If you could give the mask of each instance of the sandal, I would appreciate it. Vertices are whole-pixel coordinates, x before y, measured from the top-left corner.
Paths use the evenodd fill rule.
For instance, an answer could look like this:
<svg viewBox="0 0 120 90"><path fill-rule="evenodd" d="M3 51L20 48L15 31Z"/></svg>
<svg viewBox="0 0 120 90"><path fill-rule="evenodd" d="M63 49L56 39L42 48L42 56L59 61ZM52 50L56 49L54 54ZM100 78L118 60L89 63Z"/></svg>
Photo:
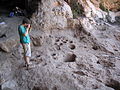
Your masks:
<svg viewBox="0 0 120 90"><path fill-rule="evenodd" d="M27 64L25 64L25 65L27 69L32 68L35 66L31 63Z"/></svg>

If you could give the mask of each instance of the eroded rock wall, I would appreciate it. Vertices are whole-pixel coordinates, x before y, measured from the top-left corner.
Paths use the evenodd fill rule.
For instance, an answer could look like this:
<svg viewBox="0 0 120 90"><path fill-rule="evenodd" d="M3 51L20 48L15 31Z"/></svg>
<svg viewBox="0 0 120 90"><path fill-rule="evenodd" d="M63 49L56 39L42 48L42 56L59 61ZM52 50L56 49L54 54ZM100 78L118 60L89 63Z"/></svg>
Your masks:
<svg viewBox="0 0 120 90"><path fill-rule="evenodd" d="M69 18L73 18L72 12L70 7L65 1L61 0L57 1L58 0L51 0L47 1L41 0L42 1L38 2L38 6L36 11L35 12L32 16L32 20L34 24L37 28L47 29L51 29L55 28L62 29L66 27L67 27L67 19Z"/></svg>
<svg viewBox="0 0 120 90"><path fill-rule="evenodd" d="M78 0L83 10L84 15L81 17L77 17L77 19L73 19L72 16L73 16L70 8L63 0L62 3L55 0L40 0L39 3L35 2L30 4L30 7L36 5L35 10L32 10L31 15L32 15L31 19L33 20L33 25L34 29L30 33L31 38L31 42L32 54L31 61L35 67L28 70L24 67L23 53L23 49L19 43L19 39L17 30L16 26L20 24L23 18L19 17L8 18L4 16L2 17L6 25L0 25L0 86L4 90L95 90L93 89L102 90L119 90L120 88L120 30L120 26L116 24L108 23L105 18L106 12L96 8L96 6L88 0ZM70 4L70 0L66 0ZM68 8L67 11L63 9ZM70 28L64 28L67 26Z"/></svg>
<svg viewBox="0 0 120 90"><path fill-rule="evenodd" d="M100 1L102 0L97 1L91 0L74 0L76 1L70 0L55 0L45 1L39 0L31 1L33 0L29 1L29 11L28 11L32 21L33 21L34 25L32 25L36 28L41 29L45 29L45 30L49 29L53 29L57 28L59 29L63 29L67 27L69 27L69 19L73 18L78 18L82 16L84 17L84 16L90 19L93 23L100 22L102 21L100 20L106 21L104 22L109 22L113 23L117 21L119 22L120 21L118 17L117 19L115 18L120 16L120 13L118 12L113 12L108 10L111 10L107 8L107 5L105 8L106 3L104 5L105 1ZM106 8L108 9L105 10L103 12L103 8L101 8L101 2L105 9ZM114 4L118 6L119 5L119 1L116 1L117 4L114 3L113 5L114 7ZM118 10L119 7L116 7L115 5L114 9ZM111 2L109 1L110 0L106 1L106 2L107 2ZM110 5L112 5L109 3L107 4ZM112 1L116 2L114 0Z"/></svg>
<svg viewBox="0 0 120 90"><path fill-rule="evenodd" d="M120 30L119 26L99 25L94 25L89 22L89 19L83 18L79 19L77 25L78 23L80 27L75 29L66 29L60 30L56 29L47 31L37 30L33 30L30 34L32 42L31 41L32 53L31 61L35 67L28 70L24 67L23 52L23 50L19 43L18 38L17 28L16 27L12 28L8 28L11 26L16 26L16 22L21 23L22 18L17 17L13 18L4 18L6 23L6 21L8 22L6 27L2 26L1 25L0 30L4 29L5 30L10 32L3 32L3 33L0 37L0 41L3 41L0 43L6 42L6 47L10 49L10 52L4 52L2 49L0 52L0 81L2 81L0 84L1 85L3 90L9 89L10 90L95 90L93 89L102 90L119 90L120 86L120 79L119 74L120 68L120 56L119 58L120 52L120 40L119 36ZM8 40L13 43L15 47L11 47L14 46L9 44ZM5 34L6 35L5 37L1 37L1 36ZM11 20L15 21L13 22L15 23L11 23ZM14 44L14 41L18 42L16 43L18 44ZM11 32L14 30L15 33Z"/></svg>

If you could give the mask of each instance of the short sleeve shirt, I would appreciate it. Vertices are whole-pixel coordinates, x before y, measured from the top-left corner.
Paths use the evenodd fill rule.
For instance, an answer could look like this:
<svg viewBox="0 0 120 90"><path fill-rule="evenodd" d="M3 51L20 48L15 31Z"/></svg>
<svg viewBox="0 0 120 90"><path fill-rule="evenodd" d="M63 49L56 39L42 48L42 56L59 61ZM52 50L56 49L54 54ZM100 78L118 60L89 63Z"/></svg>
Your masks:
<svg viewBox="0 0 120 90"><path fill-rule="evenodd" d="M20 38L20 43L25 43L23 44L28 43L30 43L30 39L29 34L25 36L23 35L26 33L26 29L27 29L25 26L21 25L18 27L18 30Z"/></svg>

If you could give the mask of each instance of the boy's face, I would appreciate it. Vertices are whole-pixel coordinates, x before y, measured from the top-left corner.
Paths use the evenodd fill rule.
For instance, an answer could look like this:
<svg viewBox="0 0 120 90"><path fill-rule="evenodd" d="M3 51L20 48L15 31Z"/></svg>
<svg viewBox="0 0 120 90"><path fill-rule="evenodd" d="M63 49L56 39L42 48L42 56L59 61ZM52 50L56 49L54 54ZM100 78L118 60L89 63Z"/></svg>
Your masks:
<svg viewBox="0 0 120 90"><path fill-rule="evenodd" d="M26 26L31 25L26 23L23 25Z"/></svg>

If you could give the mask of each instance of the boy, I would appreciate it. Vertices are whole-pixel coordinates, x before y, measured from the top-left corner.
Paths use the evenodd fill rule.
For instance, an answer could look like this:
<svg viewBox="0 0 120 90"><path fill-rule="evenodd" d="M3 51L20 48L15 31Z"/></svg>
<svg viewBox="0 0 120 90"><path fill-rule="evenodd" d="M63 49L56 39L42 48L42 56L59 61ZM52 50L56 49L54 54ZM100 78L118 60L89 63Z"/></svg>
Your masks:
<svg viewBox="0 0 120 90"><path fill-rule="evenodd" d="M18 30L20 38L20 42L23 48L24 52L24 56L25 64L27 68L31 65L30 61L31 53L30 40L29 32L31 28L31 24L30 26L31 22L30 20L25 18L24 20L23 18L23 21L21 25L19 25Z"/></svg>

